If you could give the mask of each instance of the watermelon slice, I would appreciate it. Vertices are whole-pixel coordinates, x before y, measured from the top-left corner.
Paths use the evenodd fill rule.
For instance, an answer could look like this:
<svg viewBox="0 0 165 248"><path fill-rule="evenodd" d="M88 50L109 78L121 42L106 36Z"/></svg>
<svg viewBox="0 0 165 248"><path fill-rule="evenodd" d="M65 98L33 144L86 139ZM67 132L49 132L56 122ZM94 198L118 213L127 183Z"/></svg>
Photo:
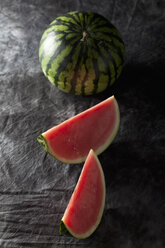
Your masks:
<svg viewBox="0 0 165 248"><path fill-rule="evenodd" d="M90 149L93 149L97 155L104 151L111 143L117 133L119 126L120 119L119 108L116 100L114 96L112 96L98 104L73 117L54 127L43 133L37 138L46 151L58 159L65 163L69 163L71 164L83 162L86 158Z"/></svg>
<svg viewBox="0 0 165 248"><path fill-rule="evenodd" d="M94 232L98 226L101 220L103 214L105 203L105 199L106 191L104 174L100 163L96 155L92 149L91 149L87 157L86 161L84 165L78 181L61 221L60 230L62 234L67 231L73 236L80 239L86 238L90 236Z"/></svg>

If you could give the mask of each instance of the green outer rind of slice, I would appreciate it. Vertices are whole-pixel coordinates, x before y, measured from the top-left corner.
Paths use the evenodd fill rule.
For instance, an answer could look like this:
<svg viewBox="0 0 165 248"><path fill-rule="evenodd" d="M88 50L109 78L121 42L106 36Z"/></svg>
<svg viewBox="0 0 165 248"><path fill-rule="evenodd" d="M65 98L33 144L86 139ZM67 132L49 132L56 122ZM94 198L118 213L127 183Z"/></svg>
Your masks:
<svg viewBox="0 0 165 248"><path fill-rule="evenodd" d="M41 144L45 151L47 152L53 156L54 156L51 152L48 145L46 140L43 134L42 134L37 137L37 141Z"/></svg>
<svg viewBox="0 0 165 248"><path fill-rule="evenodd" d="M74 160L74 159L71 160L60 157L52 151L47 142L45 136L44 138L44 133L40 134L37 139L38 141L43 147L46 151L58 160L64 163L75 164L84 162L87 156L87 155ZM114 97L114 101L116 108L116 115L117 113L116 120L115 129L113 131L113 135L110 135L105 144L101 146L99 148L95 150L95 154L98 155L100 154L108 148L113 141L118 132L119 127L120 123L120 113L118 104L114 96L111 97Z"/></svg>
<svg viewBox="0 0 165 248"><path fill-rule="evenodd" d="M68 231L63 220L61 220L60 225L60 234L62 234L62 235L68 232Z"/></svg>
<svg viewBox="0 0 165 248"><path fill-rule="evenodd" d="M83 239L87 238L92 235L99 225L101 221L103 214L105 205L106 193L106 189L104 173L100 162L95 153L91 148L90 152L93 152L93 154L95 157L99 166L100 171L102 179L103 187L103 195L102 208L101 206L97 221L86 233L80 235L75 233L68 228L63 219L63 217L60 223L60 233L62 234L69 233L74 237L78 239Z"/></svg>

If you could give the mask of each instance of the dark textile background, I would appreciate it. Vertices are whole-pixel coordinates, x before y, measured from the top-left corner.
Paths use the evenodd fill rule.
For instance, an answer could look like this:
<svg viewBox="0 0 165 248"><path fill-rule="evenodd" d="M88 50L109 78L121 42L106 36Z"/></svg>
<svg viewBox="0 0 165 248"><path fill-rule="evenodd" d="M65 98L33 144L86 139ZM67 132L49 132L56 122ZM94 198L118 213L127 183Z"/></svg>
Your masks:
<svg viewBox="0 0 165 248"><path fill-rule="evenodd" d="M165 247L165 143L164 81L165 75L165 2L161 0L104 0L100 1L92 0L62 0L40 0L36 1L30 0L0 0L0 247L5 248L50 248L76 247L107 248L161 248ZM46 153L37 142L36 138L42 132L53 126L99 102L112 94L116 96L120 107L121 117L120 129L116 138L110 147L98 157L102 164L106 179L107 196L104 214L100 225L94 234L86 240L78 240L69 236L60 236L59 231L59 223L76 183L83 164L75 165L63 164ZM86 10L100 13L110 20L118 28L122 35L126 46L126 61L124 70L116 85L109 90L99 95L87 97L75 96L63 93L49 84L41 70L38 59L39 41L44 30L52 20L63 13L74 10Z"/></svg>

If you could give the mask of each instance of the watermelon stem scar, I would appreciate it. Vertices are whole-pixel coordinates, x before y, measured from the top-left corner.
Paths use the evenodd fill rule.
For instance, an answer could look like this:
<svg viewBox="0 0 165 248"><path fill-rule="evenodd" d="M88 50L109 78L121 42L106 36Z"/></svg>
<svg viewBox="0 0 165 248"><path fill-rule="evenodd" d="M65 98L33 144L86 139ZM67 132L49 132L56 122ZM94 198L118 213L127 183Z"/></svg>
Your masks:
<svg viewBox="0 0 165 248"><path fill-rule="evenodd" d="M83 31L83 36L81 40L79 41L85 41L85 40L88 35L86 31Z"/></svg>

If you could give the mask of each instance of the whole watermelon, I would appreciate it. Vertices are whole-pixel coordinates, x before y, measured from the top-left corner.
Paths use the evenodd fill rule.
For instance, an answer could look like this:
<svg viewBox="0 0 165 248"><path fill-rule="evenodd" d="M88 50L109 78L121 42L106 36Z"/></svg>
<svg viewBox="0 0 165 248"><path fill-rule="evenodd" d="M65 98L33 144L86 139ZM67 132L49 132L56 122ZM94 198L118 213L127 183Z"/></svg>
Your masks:
<svg viewBox="0 0 165 248"><path fill-rule="evenodd" d="M40 42L39 53L39 59L43 72L52 84L62 91L69 92L79 95L89 95L98 93L106 89L108 86L113 84L120 75L123 68L125 50L122 38L118 30L106 19L102 16L96 13L74 11L76 12L70 12L57 18L52 22L50 24L43 34Z"/></svg>

